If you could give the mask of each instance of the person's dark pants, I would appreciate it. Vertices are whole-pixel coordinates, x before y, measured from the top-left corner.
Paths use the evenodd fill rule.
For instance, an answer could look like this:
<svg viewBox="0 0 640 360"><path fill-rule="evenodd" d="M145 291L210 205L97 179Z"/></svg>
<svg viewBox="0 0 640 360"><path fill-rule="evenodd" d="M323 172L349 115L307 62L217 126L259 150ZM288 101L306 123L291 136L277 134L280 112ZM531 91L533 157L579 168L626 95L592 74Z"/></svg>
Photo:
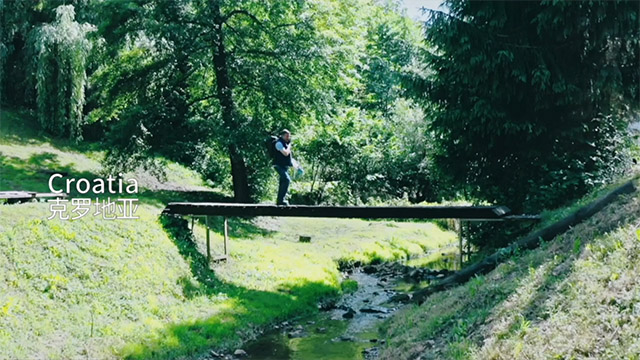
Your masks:
<svg viewBox="0 0 640 360"><path fill-rule="evenodd" d="M285 201L285 197L286 197L291 180L288 170L290 168L288 167L278 165L274 165L275 169L279 175L279 188L277 198L277 205L288 205Z"/></svg>

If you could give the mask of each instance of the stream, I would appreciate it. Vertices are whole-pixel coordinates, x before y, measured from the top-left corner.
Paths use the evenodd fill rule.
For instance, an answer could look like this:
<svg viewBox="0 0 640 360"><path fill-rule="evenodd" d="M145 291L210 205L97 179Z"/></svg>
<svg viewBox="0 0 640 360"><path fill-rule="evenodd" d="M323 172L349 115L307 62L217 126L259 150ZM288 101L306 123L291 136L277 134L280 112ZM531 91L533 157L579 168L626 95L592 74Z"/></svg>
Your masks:
<svg viewBox="0 0 640 360"><path fill-rule="evenodd" d="M286 359L295 360L322 359L368 359L376 356L377 347L382 340L378 339L378 327L383 320L391 315L400 304L388 303L390 299L396 292L393 288L399 283L397 279L386 282L384 278L355 269L347 278L357 281L358 287L355 292L343 296L333 309L324 311L302 323L293 325L286 323L264 334L243 348L247 355L243 358L258 360L274 359L281 360Z"/></svg>
<svg viewBox="0 0 640 360"><path fill-rule="evenodd" d="M445 259L440 270L435 270L418 266L409 262L405 264L399 262L365 266L348 270L344 275L345 279L356 281L359 287L351 293L343 295L336 303L314 315L299 320L281 323L266 331L256 339L244 345L243 349L238 349L232 354L225 355L217 354L213 357L228 359L275 360L295 360L324 359L328 360L361 359L365 360L377 358L379 346L384 345L384 340L378 338L378 327L410 298L409 293L417 286L426 286L429 282L443 278L451 273Z"/></svg>

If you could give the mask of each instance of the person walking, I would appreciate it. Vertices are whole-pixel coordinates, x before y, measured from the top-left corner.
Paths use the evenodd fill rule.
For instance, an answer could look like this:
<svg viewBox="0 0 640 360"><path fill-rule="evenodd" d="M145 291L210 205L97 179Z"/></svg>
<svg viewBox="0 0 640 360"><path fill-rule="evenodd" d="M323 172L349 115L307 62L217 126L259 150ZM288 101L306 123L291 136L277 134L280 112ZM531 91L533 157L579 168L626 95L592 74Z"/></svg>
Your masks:
<svg viewBox="0 0 640 360"><path fill-rule="evenodd" d="M279 205L286 206L290 204L285 200L291 180L289 173L289 169L294 163L292 156L291 134L289 130L284 129L275 143L274 169L275 169L279 176L279 186L276 204Z"/></svg>

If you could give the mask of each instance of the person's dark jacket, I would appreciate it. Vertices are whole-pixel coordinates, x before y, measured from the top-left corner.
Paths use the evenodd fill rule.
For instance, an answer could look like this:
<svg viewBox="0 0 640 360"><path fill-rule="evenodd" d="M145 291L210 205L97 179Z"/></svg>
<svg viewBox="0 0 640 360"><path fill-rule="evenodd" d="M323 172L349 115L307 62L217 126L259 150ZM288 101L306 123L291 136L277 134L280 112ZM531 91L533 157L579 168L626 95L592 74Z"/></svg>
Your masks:
<svg viewBox="0 0 640 360"><path fill-rule="evenodd" d="M284 167L288 167L293 166L291 153L290 152L288 156L283 155L281 151L278 151L277 148L275 152L274 165L278 165ZM280 138L278 140L274 146L279 142L282 143L282 144L285 148L289 146L289 145L284 139Z"/></svg>

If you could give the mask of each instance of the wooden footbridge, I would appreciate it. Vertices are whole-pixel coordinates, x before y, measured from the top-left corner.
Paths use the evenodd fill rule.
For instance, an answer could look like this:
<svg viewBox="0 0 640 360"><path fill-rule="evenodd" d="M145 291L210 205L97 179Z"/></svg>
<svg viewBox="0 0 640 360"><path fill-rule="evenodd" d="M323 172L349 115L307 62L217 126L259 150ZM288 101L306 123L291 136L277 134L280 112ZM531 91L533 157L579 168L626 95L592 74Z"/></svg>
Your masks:
<svg viewBox="0 0 640 360"><path fill-rule="evenodd" d="M302 205L282 206L267 204L212 203L206 202L197 203L181 202L173 202L168 204L164 211L166 213L184 215L213 216L250 216L301 217L350 218L389 219L434 219L451 218L481 221L501 221L507 219L511 209L504 206L391 206L387 207L369 206L306 206Z"/></svg>
<svg viewBox="0 0 640 360"><path fill-rule="evenodd" d="M35 201L39 201L40 199L53 198L63 199L68 197L66 193L42 193L31 191L0 191L0 200L3 200L10 204L17 203Z"/></svg>
<svg viewBox="0 0 640 360"><path fill-rule="evenodd" d="M502 206L307 206L303 205L281 206L266 204L217 203L209 202L172 202L167 205L162 213L191 217L191 226L193 230L193 219L197 217L204 217L206 230L206 239L207 257L211 260L226 260L229 254L228 237L228 217L253 217L258 216L291 217L344 218L379 219L455 219L459 233L460 259L461 264L465 252L463 246L462 221L505 221L526 220L535 221L541 218L536 215L513 215L508 207ZM210 231L207 220L209 216L224 216L224 254L211 258ZM467 241L467 255L471 252Z"/></svg>

